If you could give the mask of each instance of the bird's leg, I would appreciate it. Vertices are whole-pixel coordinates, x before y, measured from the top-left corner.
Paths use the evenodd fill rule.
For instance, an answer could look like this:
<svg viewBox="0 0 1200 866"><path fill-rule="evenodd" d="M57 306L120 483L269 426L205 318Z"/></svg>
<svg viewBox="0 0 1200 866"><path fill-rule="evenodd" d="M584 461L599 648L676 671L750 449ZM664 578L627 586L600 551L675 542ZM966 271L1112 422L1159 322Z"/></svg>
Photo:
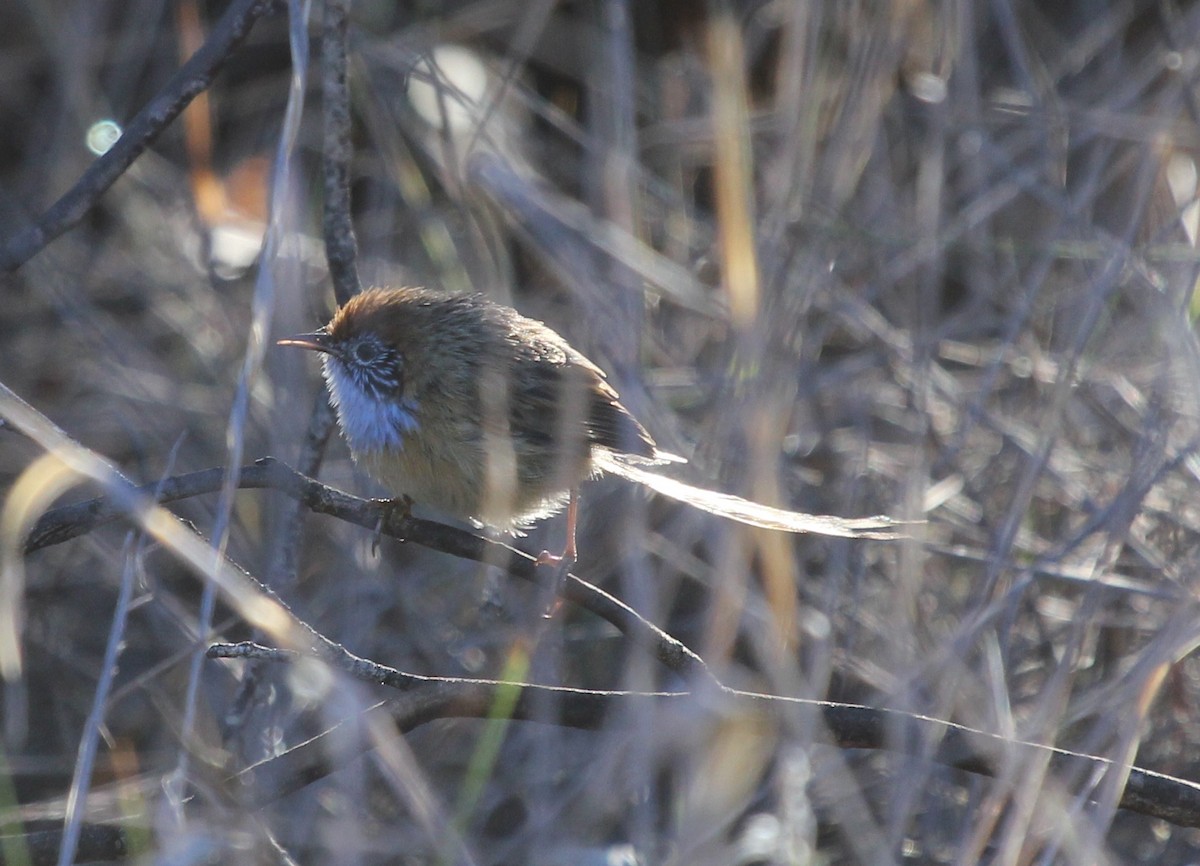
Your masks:
<svg viewBox="0 0 1200 866"><path fill-rule="evenodd" d="M543 550L536 559L536 565L560 565L564 562L568 563L568 568L575 563L577 553L576 538L576 531L578 515L578 488L572 488L569 495L567 510L565 547L562 554L554 554L547 550Z"/></svg>
<svg viewBox="0 0 1200 866"><path fill-rule="evenodd" d="M380 515L374 531L371 550L372 556L377 555L384 525L391 522L398 509L402 518L407 518L411 516L411 509L414 501L409 495L403 494L399 498L372 500L380 506Z"/></svg>
<svg viewBox="0 0 1200 866"><path fill-rule="evenodd" d="M571 489L568 500L566 538L563 552L560 556L543 550L536 559L536 565L553 565L556 569L554 579L550 587L553 591L553 597L543 614L543 619L552 619L562 609L562 595L568 574L575 563L577 551L576 542L576 532L578 513L578 492L576 487Z"/></svg>

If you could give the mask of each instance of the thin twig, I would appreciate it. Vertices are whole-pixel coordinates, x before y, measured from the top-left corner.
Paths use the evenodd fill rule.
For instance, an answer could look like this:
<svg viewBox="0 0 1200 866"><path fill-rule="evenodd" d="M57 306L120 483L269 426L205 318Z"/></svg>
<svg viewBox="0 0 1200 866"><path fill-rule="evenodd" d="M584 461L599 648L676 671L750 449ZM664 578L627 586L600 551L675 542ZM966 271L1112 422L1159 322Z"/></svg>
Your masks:
<svg viewBox="0 0 1200 866"><path fill-rule="evenodd" d="M98 682L93 695L91 708L80 739L64 825L64 836L58 859L59 866L75 862L83 827L84 806L90 786L109 696L116 676L119 657L124 646L129 611L135 583L136 560L141 554L141 546L136 533L132 531L127 536L123 553L124 564L117 601L113 614Z"/></svg>

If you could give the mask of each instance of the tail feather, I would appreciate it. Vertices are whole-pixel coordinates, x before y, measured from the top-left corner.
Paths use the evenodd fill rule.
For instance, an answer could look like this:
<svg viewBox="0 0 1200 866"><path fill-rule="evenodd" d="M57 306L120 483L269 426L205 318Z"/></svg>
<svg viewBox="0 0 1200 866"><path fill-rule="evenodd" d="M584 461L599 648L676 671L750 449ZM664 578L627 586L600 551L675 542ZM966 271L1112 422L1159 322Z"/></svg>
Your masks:
<svg viewBox="0 0 1200 866"><path fill-rule="evenodd" d="M897 526L912 525L910 521L899 521L884 515L861 518L845 518L791 511L761 504L736 496L690 485L634 465L622 455L598 449L593 459L600 470L643 485L659 494L710 513L752 526L774 530L801 533L810 533L836 537L891 540L909 537Z"/></svg>

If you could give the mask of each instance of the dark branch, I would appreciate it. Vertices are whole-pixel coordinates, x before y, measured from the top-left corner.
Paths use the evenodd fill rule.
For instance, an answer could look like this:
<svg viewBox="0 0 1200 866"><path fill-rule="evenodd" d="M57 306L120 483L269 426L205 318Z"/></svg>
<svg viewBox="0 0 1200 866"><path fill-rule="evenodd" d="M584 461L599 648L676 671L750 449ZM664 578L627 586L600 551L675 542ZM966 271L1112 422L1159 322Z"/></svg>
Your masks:
<svg viewBox="0 0 1200 866"><path fill-rule="evenodd" d="M1085 766L1087 770L1081 777L1094 779L1100 772L1119 773L1129 771L1118 807L1167 821L1178 826L1200 827L1200 785L1194 782L1115 762L1109 759L1039 744L1013 740L952 723L893 710L884 710L854 705L822 704L825 721L838 746L845 748L888 749L894 746L889 737L889 730L899 723L915 727L925 741L939 743L933 758L939 763L976 774L996 776L1002 766L1012 766L1012 761L1049 753L1051 771L1065 772ZM764 700L776 701L781 699L763 696Z"/></svg>
<svg viewBox="0 0 1200 866"><path fill-rule="evenodd" d="M383 501L361 499L320 483L269 457L241 469L237 483L240 489L275 489L297 500L313 512L325 514L382 534L462 558L495 565L511 576L539 585L543 582L534 558L504 544L453 527L413 517ZM614 597L574 575L568 575L560 590L562 597L608 621L624 633L653 647L657 658L670 669L684 676L712 676L698 655ZM124 515L122 507L106 496L50 510L37 522L26 544L27 553L74 538ZM224 470L217 468L182 475L140 488L138 492L166 503L220 490Z"/></svg>
<svg viewBox="0 0 1200 866"><path fill-rule="evenodd" d="M274 539L274 547L264 581L277 591L283 591L294 584L296 579L298 558L304 522L303 504L294 499L288 499L276 513L279 528ZM297 462L298 472L309 477L315 477L319 470L327 443L335 424L334 413L323 388L315 402Z"/></svg>
<svg viewBox="0 0 1200 866"><path fill-rule="evenodd" d="M127 833L124 828L116 825L93 823L84 823L76 847L76 858L71 862L118 862L126 860L130 855ZM58 862L64 831L61 821L39 821L22 825L25 832L18 836L26 847L30 866L53 866Z"/></svg>
<svg viewBox="0 0 1200 866"><path fill-rule="evenodd" d="M598 729L610 710L625 710L631 700L668 701L693 699L692 692L656 693L605 692L525 684L519 685L490 681L447 680L440 682L431 682L398 698L380 703L365 712L386 712L401 732L410 731L429 721L445 718L486 718L495 705L497 692L505 689L522 688L510 718L556 724L583 729ZM366 750L369 740L362 715L347 720L279 755L248 767L231 777L234 782L254 785L253 801L265 805L324 777ZM556 718L547 718L545 697L551 697L558 714Z"/></svg>
<svg viewBox="0 0 1200 866"><path fill-rule="evenodd" d="M323 226L327 260L338 304L344 304L360 289L356 263L356 242L351 215L350 180L352 149L347 55L349 0L326 0L325 7L323 46L323 117L324 121L323 162L324 195Z"/></svg>
<svg viewBox="0 0 1200 866"><path fill-rule="evenodd" d="M916 728L916 737L939 744L931 759L937 763L979 775L996 776L1001 766L1049 754L1051 771L1067 773L1085 766L1084 778L1092 778L1100 772L1129 772L1119 807L1186 827L1200 827L1200 784L1134 767L1126 767L1107 759L1033 743L1016 741L951 723L894 710L749 693L720 687L723 694L735 699L761 702L768 713L820 712L827 734L826 741L841 748L895 750L896 738L892 735L898 724ZM522 689L511 718L597 730L613 710L627 711L631 701L653 702L656 709L664 712L670 705L687 700L699 714L707 704L690 691L649 693L592 691L539 685L451 679L436 681L425 679L422 687L367 711L386 709L399 729L407 733L426 722L451 717L485 718L494 707L498 690L513 688ZM346 722L274 758L266 760L235 775L239 782L254 780L257 801L265 804L293 792L327 775L367 747L368 738L361 728L348 737L344 726L361 724L361 717ZM545 697L550 697L558 716L547 719Z"/></svg>
<svg viewBox="0 0 1200 866"><path fill-rule="evenodd" d="M214 27L207 41L171 78L159 93L130 121L113 147L96 159L72 188L56 202L34 223L16 234L0 250L0 271L12 271L35 255L47 244L77 224L94 205L101 195L120 177L155 138L178 116L194 97L208 88L217 73L248 34L254 23L261 17L281 6L280 0L236 0Z"/></svg>

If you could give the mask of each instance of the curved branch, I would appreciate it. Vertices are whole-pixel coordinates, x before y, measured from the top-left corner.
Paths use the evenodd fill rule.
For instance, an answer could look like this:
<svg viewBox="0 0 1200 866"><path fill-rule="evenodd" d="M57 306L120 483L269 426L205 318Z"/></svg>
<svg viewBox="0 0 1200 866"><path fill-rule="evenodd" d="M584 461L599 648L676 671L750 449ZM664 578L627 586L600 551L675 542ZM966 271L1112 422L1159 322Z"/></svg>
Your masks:
<svg viewBox="0 0 1200 866"><path fill-rule="evenodd" d="M1200 827L1200 784L1091 755L1034 743L1013 740L938 719L895 710L753 693L719 687L722 696L761 703L769 713L804 711L822 714L826 743L842 748L896 751L896 725L914 727L920 740L939 743L931 759L939 764L979 775L996 776L1003 763L1049 754L1050 768L1066 772L1085 764L1085 779L1107 772L1128 773L1119 807L1185 827ZM396 699L380 703L366 712L387 711L399 729L406 733L429 721L451 717L486 718L495 705L497 690L516 687L522 689L511 718L596 730L613 710L627 711L630 701L653 702L659 711L680 701L689 701L700 711L712 702L697 701L695 691L663 692L598 691L540 685L451 678L438 679L406 676L423 685ZM343 722L284 753L242 770L233 777L241 783L253 778L257 797L264 805L322 778L362 750L356 745L368 742L365 736L345 736L345 726L362 724L361 716ZM551 696L559 717L546 718L544 699ZM265 648L266 654L254 657L282 659L288 657Z"/></svg>
<svg viewBox="0 0 1200 866"><path fill-rule="evenodd" d="M273 489L301 502L307 508L403 541L412 542L447 554L499 566L510 576L539 585L544 583L534 558L507 545L446 525L413 517L383 501L357 498L300 474L287 465L271 458L263 458L239 470L238 487L242 489ZM561 584L560 596L606 620L623 633L645 641L664 665L684 677L698 675L716 682L701 657L610 594L570 573ZM25 546L27 553L74 538L124 515L124 509L106 496L50 510L37 522ZM164 503L221 490L224 469L216 468L176 476L137 490Z"/></svg>
<svg viewBox="0 0 1200 866"><path fill-rule="evenodd" d="M77 224L94 205L99 198L130 166L146 148L183 110L200 93L209 87L217 73L245 38L256 21L281 5L279 0L236 0L215 25L207 41L170 79L158 94L138 112L123 130L118 142L91 164L74 186L47 210L36 222L17 233L0 248L0 271L14 270L36 254L50 242Z"/></svg>

